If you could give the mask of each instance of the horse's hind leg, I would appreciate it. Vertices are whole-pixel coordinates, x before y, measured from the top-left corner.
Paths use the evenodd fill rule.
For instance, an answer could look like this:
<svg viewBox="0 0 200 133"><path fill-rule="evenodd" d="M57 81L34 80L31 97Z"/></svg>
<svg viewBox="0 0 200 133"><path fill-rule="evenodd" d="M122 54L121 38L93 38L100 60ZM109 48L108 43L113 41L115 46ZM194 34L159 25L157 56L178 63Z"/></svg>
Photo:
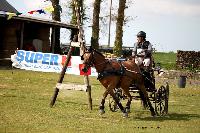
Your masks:
<svg viewBox="0 0 200 133"><path fill-rule="evenodd" d="M152 105L148 96L148 93L147 93L145 88L144 85L140 85L139 87L141 91L143 96L141 96L142 101L143 99L143 103L146 107L148 105L151 112L152 117L153 116L157 115L156 114Z"/></svg>
<svg viewBox="0 0 200 133"><path fill-rule="evenodd" d="M104 108L105 100L109 92L110 91L106 90L103 95L103 97L101 103L99 107L99 111L101 115L105 113L104 109L105 107Z"/></svg>
<svg viewBox="0 0 200 133"><path fill-rule="evenodd" d="M126 112L130 113L130 107L132 99L132 97L129 91L129 85L127 84L125 85L123 85L121 86L125 94L128 98L128 100L126 106Z"/></svg>
<svg viewBox="0 0 200 133"><path fill-rule="evenodd" d="M125 93L128 97L128 100L126 106L126 110L129 114L130 112L130 107L132 99L132 97L129 92L125 92Z"/></svg>

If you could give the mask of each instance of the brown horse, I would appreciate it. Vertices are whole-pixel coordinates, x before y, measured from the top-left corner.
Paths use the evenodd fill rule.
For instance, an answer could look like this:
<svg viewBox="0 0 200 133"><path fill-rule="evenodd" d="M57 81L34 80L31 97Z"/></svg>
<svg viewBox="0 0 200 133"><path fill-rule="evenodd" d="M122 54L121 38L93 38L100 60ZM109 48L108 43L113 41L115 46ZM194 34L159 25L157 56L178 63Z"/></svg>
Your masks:
<svg viewBox="0 0 200 133"><path fill-rule="evenodd" d="M129 87L133 82L134 81L138 86L138 87L141 91L141 98L143 102L144 107L149 107L152 116L154 116L155 112L149 99L144 84L144 80L142 75L140 69L135 62L131 60L122 62L108 60L99 52L94 49L90 48L89 50L85 51L83 55L82 56L84 66L82 70L86 73L88 71L89 67L93 66L95 67L97 72L98 72L98 79L101 83L106 89L106 91L104 92L102 100L99 108L101 114L105 113L104 108L105 99L109 93L113 98L122 112L124 117L127 117L130 110L131 100L132 102L132 97L129 92ZM121 87L124 93L128 97L128 101L125 109L115 96L113 90L118 87Z"/></svg>

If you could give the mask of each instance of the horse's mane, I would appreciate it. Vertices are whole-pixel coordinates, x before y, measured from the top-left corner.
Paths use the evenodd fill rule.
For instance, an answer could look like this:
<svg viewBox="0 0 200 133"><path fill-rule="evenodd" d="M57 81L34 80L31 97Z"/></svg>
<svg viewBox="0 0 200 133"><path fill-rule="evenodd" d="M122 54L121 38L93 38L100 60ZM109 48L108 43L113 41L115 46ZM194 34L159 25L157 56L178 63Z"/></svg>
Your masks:
<svg viewBox="0 0 200 133"><path fill-rule="evenodd" d="M105 56L100 52L95 49L91 49L94 51L98 54L104 57L105 59Z"/></svg>

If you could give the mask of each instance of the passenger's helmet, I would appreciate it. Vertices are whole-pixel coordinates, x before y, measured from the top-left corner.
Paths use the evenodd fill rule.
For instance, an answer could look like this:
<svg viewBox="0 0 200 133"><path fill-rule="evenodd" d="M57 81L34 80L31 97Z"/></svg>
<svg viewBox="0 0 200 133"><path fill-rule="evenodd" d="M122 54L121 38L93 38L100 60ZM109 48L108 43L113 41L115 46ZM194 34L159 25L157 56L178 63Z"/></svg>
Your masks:
<svg viewBox="0 0 200 133"><path fill-rule="evenodd" d="M146 38L146 33L144 31L140 31L139 33L138 31L137 37L142 37Z"/></svg>

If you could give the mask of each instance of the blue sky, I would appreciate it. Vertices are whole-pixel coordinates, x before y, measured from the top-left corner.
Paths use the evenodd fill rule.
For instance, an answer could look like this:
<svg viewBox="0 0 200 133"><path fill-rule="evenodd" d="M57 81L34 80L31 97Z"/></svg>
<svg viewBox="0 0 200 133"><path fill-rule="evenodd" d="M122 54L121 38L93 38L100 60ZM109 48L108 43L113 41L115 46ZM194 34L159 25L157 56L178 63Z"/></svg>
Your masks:
<svg viewBox="0 0 200 133"><path fill-rule="evenodd" d="M158 51L165 51L165 52L181 50L191 50L200 51L200 0L134 0L133 4L126 10L125 14L134 18L134 20L129 22L127 26L124 27L123 46L132 46L136 40L136 35L138 31L142 30L147 33L147 38L153 45ZM45 0L6 0L10 3L19 11L25 13L31 10L37 9L42 7L46 4ZM89 44L91 33L91 28L87 28L85 32L86 36L86 40ZM100 44L107 44L108 37L104 35L100 35ZM115 32L115 24L112 27L111 47L114 42ZM93 0L86 0L87 5L92 5ZM36 15L37 17L41 17L52 18L48 15L44 16L40 15ZM61 2L65 0L61 0Z"/></svg>

